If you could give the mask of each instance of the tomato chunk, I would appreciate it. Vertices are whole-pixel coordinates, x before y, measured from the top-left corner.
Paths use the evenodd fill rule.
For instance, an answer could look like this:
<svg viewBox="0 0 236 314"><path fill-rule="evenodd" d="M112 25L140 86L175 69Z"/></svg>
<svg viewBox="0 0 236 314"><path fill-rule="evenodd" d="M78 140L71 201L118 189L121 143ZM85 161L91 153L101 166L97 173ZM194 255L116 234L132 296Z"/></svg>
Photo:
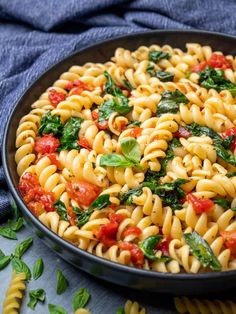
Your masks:
<svg viewBox="0 0 236 314"><path fill-rule="evenodd" d="M192 68L192 72L198 73L198 72L202 71L206 68L207 64L207 63L208 62L204 61L199 64L194 65Z"/></svg>
<svg viewBox="0 0 236 314"><path fill-rule="evenodd" d="M126 217L127 219L127 216L123 214L117 214L113 213L109 215L109 220L113 223L117 223L119 225Z"/></svg>
<svg viewBox="0 0 236 314"><path fill-rule="evenodd" d="M108 121L106 120L104 120L100 122L96 121L95 120L95 125L96 125L98 129L102 130L106 130L108 127Z"/></svg>
<svg viewBox="0 0 236 314"><path fill-rule="evenodd" d="M97 120L99 117L99 113L98 112L94 110L94 112L93 110L91 114L93 119L93 120Z"/></svg>
<svg viewBox="0 0 236 314"><path fill-rule="evenodd" d="M224 231L220 232L220 233L223 238L225 247L229 249L230 249L232 255L236 255L236 231L232 230L233 231Z"/></svg>
<svg viewBox="0 0 236 314"><path fill-rule="evenodd" d="M183 137L181 138L186 138L186 139L190 137L192 135L191 132L190 132L186 129L180 125L177 132L173 134L175 138L179 138Z"/></svg>
<svg viewBox="0 0 236 314"><path fill-rule="evenodd" d="M143 129L138 127L133 129L130 131L130 136L136 138L141 135Z"/></svg>
<svg viewBox="0 0 236 314"><path fill-rule="evenodd" d="M234 136L234 140L231 146L231 149L235 149L236 147L236 127L233 127L227 130L223 133L222 132L222 137L225 139L230 136Z"/></svg>
<svg viewBox="0 0 236 314"><path fill-rule="evenodd" d="M42 137L36 139L35 146L34 148L36 152L42 154L55 153L55 152L60 145L60 143L58 139L56 138L51 134L47 134Z"/></svg>
<svg viewBox="0 0 236 314"><path fill-rule="evenodd" d="M144 263L144 255L140 248L135 244L134 243L126 242L122 242L120 243L119 244L119 248L122 250L126 250L130 251L131 255L131 260L133 264L137 267L142 267Z"/></svg>
<svg viewBox="0 0 236 314"><path fill-rule="evenodd" d="M18 186L18 188L20 192L23 197L27 195L28 191L29 191L35 187L35 186L39 186L39 184L38 177L36 175L29 172L25 172L27 173L24 173L20 180L20 182Z"/></svg>
<svg viewBox="0 0 236 314"><path fill-rule="evenodd" d="M67 185L67 191L70 197L76 201L80 206L89 206L98 196L101 192L101 188L93 184L86 181L74 180L75 181L68 182Z"/></svg>
<svg viewBox="0 0 236 314"><path fill-rule="evenodd" d="M77 141L78 145L91 151L92 149L89 144L89 143L85 137L83 137L85 136L81 137L81 139Z"/></svg>
<svg viewBox="0 0 236 314"><path fill-rule="evenodd" d="M125 230L123 234L124 236L125 237L132 234L136 235L140 235L142 232L143 231L139 228L135 226L130 226L132 227L129 227Z"/></svg>
<svg viewBox="0 0 236 314"><path fill-rule="evenodd" d="M169 256L169 245L172 239L172 237L171 236L167 236L165 240L159 243L158 244L156 248L156 249L161 251L163 254L164 255Z"/></svg>
<svg viewBox="0 0 236 314"><path fill-rule="evenodd" d="M187 196L187 199L190 204L191 202L191 204L193 208L197 214L200 214L204 212L209 212L214 205L214 202L209 199L199 198L195 196L191 193L190 192Z"/></svg>
<svg viewBox="0 0 236 314"><path fill-rule="evenodd" d="M199 72L203 70L208 66L212 67L213 68L225 70L229 68L232 68L232 65L230 61L226 59L227 58L223 55L218 53L213 53L208 61L204 61L194 66L193 65L192 72Z"/></svg>
<svg viewBox="0 0 236 314"><path fill-rule="evenodd" d="M118 228L118 224L114 222L111 222L101 226L96 235L97 239L101 242L106 246L109 247L116 244L116 236Z"/></svg>
<svg viewBox="0 0 236 314"><path fill-rule="evenodd" d="M73 82L69 82L66 86L65 89L70 90L69 95L69 96L74 95L80 95L84 90L91 91L93 90L92 87L91 87L85 83L79 80L74 80Z"/></svg>
<svg viewBox="0 0 236 314"><path fill-rule="evenodd" d="M58 92L54 89L50 89L48 93L48 97L52 105L56 108L59 103L65 100L66 96L64 93L60 92Z"/></svg>
<svg viewBox="0 0 236 314"><path fill-rule="evenodd" d="M54 211L55 211L55 209L53 205L54 201L55 203L55 198L53 193L51 192L44 192L42 196L40 197L41 203L42 203L44 208L47 212Z"/></svg>
<svg viewBox="0 0 236 314"><path fill-rule="evenodd" d="M56 154L55 153L51 153L49 154L45 154L43 155L39 154L37 160L35 162L36 165L39 161L40 160L44 157L46 156L50 159L51 163L52 164L56 166L57 168L61 170L62 168L62 166L60 162L56 157Z"/></svg>

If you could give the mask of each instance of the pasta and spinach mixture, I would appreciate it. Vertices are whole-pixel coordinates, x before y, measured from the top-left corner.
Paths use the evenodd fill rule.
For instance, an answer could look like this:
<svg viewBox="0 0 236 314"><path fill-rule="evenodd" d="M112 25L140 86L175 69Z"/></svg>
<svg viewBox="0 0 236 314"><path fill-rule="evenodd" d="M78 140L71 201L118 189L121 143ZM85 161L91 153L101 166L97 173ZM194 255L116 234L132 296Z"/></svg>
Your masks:
<svg viewBox="0 0 236 314"><path fill-rule="evenodd" d="M66 72L33 103L30 113L21 118L17 132L15 161L20 178L19 190L30 211L51 230L83 250L112 261L131 266L159 272L183 272L194 273L210 271L224 271L236 268L236 75L236 59L230 55L225 56L219 51L213 52L211 47L188 42L185 52L167 45L163 46L153 45L149 47L142 46L132 52L119 47L111 60L105 63L87 63L83 66L75 65Z"/></svg>

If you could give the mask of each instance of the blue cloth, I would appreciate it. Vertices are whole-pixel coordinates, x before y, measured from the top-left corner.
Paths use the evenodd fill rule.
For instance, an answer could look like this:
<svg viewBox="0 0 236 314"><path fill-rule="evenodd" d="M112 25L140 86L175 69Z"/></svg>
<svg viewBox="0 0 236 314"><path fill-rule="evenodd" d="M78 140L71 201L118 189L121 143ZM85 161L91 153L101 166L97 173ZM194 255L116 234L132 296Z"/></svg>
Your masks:
<svg viewBox="0 0 236 314"><path fill-rule="evenodd" d="M236 1L232 0L197 0L193 1L185 0L89 0L0 0L0 147L1 145L4 126L15 102L32 81L36 79L48 66L84 46L101 40L124 34L150 29L183 28L187 29L194 28L222 32L236 35ZM4 190L4 181L2 169L0 167L0 213L7 203L7 196Z"/></svg>

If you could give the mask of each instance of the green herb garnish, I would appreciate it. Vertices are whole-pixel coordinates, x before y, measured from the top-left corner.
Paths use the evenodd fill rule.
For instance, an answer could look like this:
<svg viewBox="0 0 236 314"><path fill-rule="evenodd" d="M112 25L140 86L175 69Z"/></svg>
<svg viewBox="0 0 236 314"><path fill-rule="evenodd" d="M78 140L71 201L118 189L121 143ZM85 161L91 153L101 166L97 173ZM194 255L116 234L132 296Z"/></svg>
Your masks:
<svg viewBox="0 0 236 314"><path fill-rule="evenodd" d="M156 77L161 81L165 82L169 82L173 81L174 78L174 74L170 73L171 72L165 71L160 70L156 72Z"/></svg>
<svg viewBox="0 0 236 314"><path fill-rule="evenodd" d="M36 280L42 275L44 268L44 264L42 258L38 258L38 259L35 263L33 267L33 270L32 271L34 280Z"/></svg>
<svg viewBox="0 0 236 314"><path fill-rule="evenodd" d="M12 265L13 271L14 271L18 274L19 273L25 273L26 275L26 277L29 281L31 278L31 272L28 266L20 259L16 257L13 257L12 261Z"/></svg>
<svg viewBox="0 0 236 314"><path fill-rule="evenodd" d="M21 258L22 256L26 251L32 244L33 243L33 239L34 238L30 237L26 239L20 243L16 246L14 256L17 258Z"/></svg>
<svg viewBox="0 0 236 314"><path fill-rule="evenodd" d="M29 291L29 295L30 299L27 305L27 306L33 310L35 310L36 304L37 306L38 301L43 302L45 301L45 298L46 294L44 290L45 289L36 289L38 290L33 290Z"/></svg>
<svg viewBox="0 0 236 314"><path fill-rule="evenodd" d="M72 300L72 307L74 311L75 311L80 308L84 308L87 304L88 303L90 298L90 294L88 290L89 289L84 288L80 288L79 290L74 293Z"/></svg>
<svg viewBox="0 0 236 314"><path fill-rule="evenodd" d="M179 109L179 103L188 104L189 100L187 98L180 90L176 89L174 92L172 91L167 90L163 92L162 93L161 95L162 97L160 101L157 106L157 114L158 116L165 113L177 113Z"/></svg>
<svg viewBox="0 0 236 314"><path fill-rule="evenodd" d="M60 305L48 304L48 306L49 314L68 314L68 312L62 307Z"/></svg>
<svg viewBox="0 0 236 314"><path fill-rule="evenodd" d="M160 51L154 50L156 51L150 51L148 57L150 62L151 61L152 61L156 63L162 59L170 59L171 55L168 53L167 53Z"/></svg>
<svg viewBox="0 0 236 314"><path fill-rule="evenodd" d="M78 137L78 133L81 127L81 123L83 122L83 119L78 117L72 117L68 119L63 128L62 133L62 137L60 138L60 142L61 144L58 150L60 151L62 150L66 150L75 149L80 150L80 147L78 143L77 144Z"/></svg>
<svg viewBox="0 0 236 314"><path fill-rule="evenodd" d="M55 136L62 135L63 125L61 121L60 116L54 115L51 114L51 111L47 111L45 115L43 115L40 121L39 134L39 135L46 134L52 134Z"/></svg>
<svg viewBox="0 0 236 314"><path fill-rule="evenodd" d="M60 295L61 294L66 290L69 284L68 280L66 279L61 270L57 270L57 282L56 293Z"/></svg>

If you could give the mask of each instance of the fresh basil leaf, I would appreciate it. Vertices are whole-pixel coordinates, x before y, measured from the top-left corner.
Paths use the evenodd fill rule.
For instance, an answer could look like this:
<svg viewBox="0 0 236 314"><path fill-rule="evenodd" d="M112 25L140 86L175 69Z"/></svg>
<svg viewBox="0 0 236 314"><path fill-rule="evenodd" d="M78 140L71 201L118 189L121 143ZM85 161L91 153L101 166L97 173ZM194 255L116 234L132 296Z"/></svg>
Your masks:
<svg viewBox="0 0 236 314"><path fill-rule="evenodd" d="M130 91L132 91L134 89L130 82L127 80L123 80L123 82L126 88Z"/></svg>
<svg viewBox="0 0 236 314"><path fill-rule="evenodd" d="M77 216L77 226L80 227L87 223L88 222L90 217L93 212L93 210L82 210L77 207L73 207L73 209Z"/></svg>
<svg viewBox="0 0 236 314"><path fill-rule="evenodd" d="M62 307L58 305L50 304L48 304L48 309L50 314L68 314L68 312Z"/></svg>
<svg viewBox="0 0 236 314"><path fill-rule="evenodd" d="M40 121L40 126L38 131L39 133L39 135L46 134L53 134L54 136L58 136L62 134L63 126L62 122L61 121L60 116L54 115L51 114L51 111L47 111L45 115L43 115Z"/></svg>
<svg viewBox="0 0 236 314"><path fill-rule="evenodd" d="M4 269L10 262L11 260L11 256L4 256L0 258L0 270Z"/></svg>
<svg viewBox="0 0 236 314"><path fill-rule="evenodd" d="M139 246L142 251L144 254L144 256L150 260L154 261L157 259L155 255L155 248L162 238L162 236L160 235L152 235L154 236L150 236L139 243Z"/></svg>
<svg viewBox="0 0 236 314"><path fill-rule="evenodd" d="M12 266L13 270L17 273L25 273L26 275L26 277L29 281L31 278L31 272L28 266L20 259L16 257L13 257L12 262Z"/></svg>
<svg viewBox="0 0 236 314"><path fill-rule="evenodd" d="M165 82L172 82L174 78L174 74L170 73L171 72L165 71L160 70L156 72L156 76L160 81Z"/></svg>
<svg viewBox="0 0 236 314"><path fill-rule="evenodd" d="M14 220L18 220L18 219L20 216L19 210L15 202L16 201L12 201L11 207L12 207L13 214L13 218Z"/></svg>
<svg viewBox="0 0 236 314"><path fill-rule="evenodd" d="M42 275L44 268L44 264L42 258L38 258L33 267L33 270L32 271L34 280L36 280Z"/></svg>
<svg viewBox="0 0 236 314"><path fill-rule="evenodd" d="M32 237L30 237L26 239L17 245L15 249L15 253L14 254L16 258L21 258L22 256L31 245L32 245L33 241Z"/></svg>
<svg viewBox="0 0 236 314"><path fill-rule="evenodd" d="M0 250L0 259L4 257L5 257L5 255L1 249Z"/></svg>
<svg viewBox="0 0 236 314"><path fill-rule="evenodd" d="M126 158L135 164L137 164L140 162L141 156L141 151L140 146L136 139L129 137L122 139L121 142L121 148L122 152Z"/></svg>
<svg viewBox="0 0 236 314"><path fill-rule="evenodd" d="M120 96L108 100L101 104L99 108L99 116L98 121L100 122L106 120L110 117L111 113L116 112L121 115L125 115L129 113L132 109L132 108L128 103L128 99L124 96Z"/></svg>
<svg viewBox="0 0 236 314"><path fill-rule="evenodd" d="M30 299L27 305L27 306L33 310L35 310L35 306L37 305L38 301L43 302L45 301L45 296L46 294L44 290L42 289L36 289L38 290L33 290L29 291L29 295Z"/></svg>
<svg viewBox="0 0 236 314"><path fill-rule="evenodd" d="M125 314L124 308L119 308L116 310L116 314Z"/></svg>
<svg viewBox="0 0 236 314"><path fill-rule="evenodd" d="M57 284L56 291L58 295L59 293L59 295L63 293L67 288L69 284L68 280L66 279L61 270L57 270Z"/></svg>
<svg viewBox="0 0 236 314"><path fill-rule="evenodd" d="M89 289L84 288L80 288L79 290L74 293L72 300L72 307L75 312L78 308L84 308L87 304L88 303L90 298L90 294L88 290Z"/></svg>
<svg viewBox="0 0 236 314"><path fill-rule="evenodd" d="M109 199L110 195L108 194L102 194L104 195L100 195L90 206L89 209L91 210L95 210L95 209L99 210L110 205L111 205L111 203Z"/></svg>
<svg viewBox="0 0 236 314"><path fill-rule="evenodd" d="M207 66L204 70L199 72L199 85L206 88L207 89L214 89L219 92L223 90L229 90L231 93L234 98L236 95L236 84L232 83L230 80L226 79L224 75L224 71L220 69L215 69L209 66Z"/></svg>
<svg viewBox="0 0 236 314"><path fill-rule="evenodd" d="M24 223L24 221L22 217L19 217L16 221L12 220L9 220L8 222L8 226L14 231L18 231L23 227Z"/></svg>
<svg viewBox="0 0 236 314"><path fill-rule="evenodd" d="M230 201L224 198L220 198L216 199L212 199L214 203L219 205L220 206L225 209L229 209L230 207Z"/></svg>
<svg viewBox="0 0 236 314"><path fill-rule="evenodd" d="M9 227L5 226L1 226L3 227L0 227L0 236L11 239L17 240L17 237L15 231L14 231Z"/></svg>
<svg viewBox="0 0 236 314"><path fill-rule="evenodd" d="M128 160L123 156L118 154L104 154L106 155L102 155L100 159L100 166L104 166L121 167L132 167L134 163Z"/></svg>
<svg viewBox="0 0 236 314"><path fill-rule="evenodd" d="M204 267L208 267L208 266L214 271L220 271L221 269L221 265L217 258L214 254L211 248L208 244L197 232L193 231L192 233L186 233L184 234L184 238L186 242L189 246L191 251L197 259L201 262Z"/></svg>
<svg viewBox="0 0 236 314"><path fill-rule="evenodd" d="M162 59L168 59L172 56L168 53L167 53L160 51L154 50L156 51L150 51L148 57L150 62L151 61L152 61L156 63L157 62L161 60Z"/></svg>
<svg viewBox="0 0 236 314"><path fill-rule="evenodd" d="M65 205L62 201L58 200L54 203L54 207L55 207L57 212L62 220L68 221L68 217L67 210Z"/></svg>
<svg viewBox="0 0 236 314"><path fill-rule="evenodd" d="M236 176L236 172L230 172L232 173L228 173L225 175L229 178Z"/></svg>
<svg viewBox="0 0 236 314"><path fill-rule="evenodd" d="M129 121L128 126L133 127L137 127L138 125L138 128L141 124L141 121L135 120L131 120L133 121Z"/></svg>
<svg viewBox="0 0 236 314"><path fill-rule="evenodd" d="M218 156L219 157L221 158L228 163L234 166L236 166L236 159L234 155L226 150L223 146L219 144L215 144L214 147Z"/></svg>
<svg viewBox="0 0 236 314"><path fill-rule="evenodd" d="M133 201L133 196L140 196L142 193L142 188L140 185L139 187L131 189L124 193L120 193L119 197L121 205L122 204L131 205Z"/></svg>
<svg viewBox="0 0 236 314"><path fill-rule="evenodd" d="M75 149L80 150L80 147L77 142L78 138L78 134L81 127L81 123L83 122L83 119L79 117L72 117L68 119L63 128L62 135L60 142L61 144L58 150L60 151L62 150L66 150Z"/></svg>
<svg viewBox="0 0 236 314"><path fill-rule="evenodd" d="M172 91L167 90L163 92L162 93L161 95L162 97L160 101L157 106L157 115L160 115L166 113L177 113L179 109L179 105L180 103L187 104L189 102L187 98L180 90L176 89L174 92Z"/></svg>

